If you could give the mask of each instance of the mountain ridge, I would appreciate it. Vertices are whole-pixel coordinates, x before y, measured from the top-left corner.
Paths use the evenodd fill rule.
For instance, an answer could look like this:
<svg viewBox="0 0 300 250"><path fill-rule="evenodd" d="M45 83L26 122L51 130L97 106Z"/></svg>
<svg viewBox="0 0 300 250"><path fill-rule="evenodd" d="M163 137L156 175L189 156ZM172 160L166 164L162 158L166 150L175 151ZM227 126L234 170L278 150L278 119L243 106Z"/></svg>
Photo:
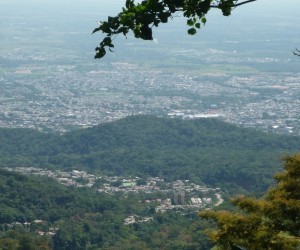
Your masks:
<svg viewBox="0 0 300 250"><path fill-rule="evenodd" d="M272 175L280 169L280 156L298 151L300 144L300 137L267 134L253 129L243 128L215 119L202 119L188 120L164 118L143 115L129 117L113 122L101 124L90 128L71 131L62 135L54 134L45 134L31 130L11 129L0 129L0 166L32 166L71 169L83 169L104 174L152 176L160 176L167 179L191 179L195 181L201 181L213 185L220 185L230 189L235 187L250 190L260 191L266 189L272 180Z"/></svg>

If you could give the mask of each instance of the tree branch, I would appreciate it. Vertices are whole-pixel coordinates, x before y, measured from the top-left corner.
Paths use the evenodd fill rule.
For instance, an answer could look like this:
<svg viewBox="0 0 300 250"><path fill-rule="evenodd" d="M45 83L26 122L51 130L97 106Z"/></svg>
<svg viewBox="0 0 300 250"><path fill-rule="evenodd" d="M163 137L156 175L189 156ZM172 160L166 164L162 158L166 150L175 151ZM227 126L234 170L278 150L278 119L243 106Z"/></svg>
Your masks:
<svg viewBox="0 0 300 250"><path fill-rule="evenodd" d="M114 17L109 16L107 21L100 22L98 27L93 30L93 33L102 31L107 36L100 42L100 46L96 47L96 58L102 58L106 53L106 49L111 50L114 46L113 42L114 35L121 34L125 36L130 30L133 31L135 37L145 40L153 40L152 33L152 27L169 21L174 13L179 12L183 12L183 16L187 19L188 31L187 29L188 34L193 35L197 33L197 29L200 29L201 25L205 25L206 21L206 15L210 10L211 8L218 9L222 11L223 16L227 16L231 15L232 10L242 5L257 1L258 0L193 0L189 1L185 0L177 1L167 0L145 1L135 4L133 0L126 0L126 8L116 16ZM296 54L300 54L300 52L295 51Z"/></svg>
<svg viewBox="0 0 300 250"><path fill-rule="evenodd" d="M297 51L293 51L293 54L297 56L300 56L300 50L296 48L295 50Z"/></svg>
<svg viewBox="0 0 300 250"><path fill-rule="evenodd" d="M256 0L249 0L239 3L233 5L232 7L238 7L238 6L246 4L251 2L258 1Z"/></svg>
<svg viewBox="0 0 300 250"><path fill-rule="evenodd" d="M237 7L248 3L258 1L256 0L249 0L245 1L231 5L233 6L230 7L234 7L232 8ZM209 7L214 8L219 8L219 6L217 5L212 5Z"/></svg>

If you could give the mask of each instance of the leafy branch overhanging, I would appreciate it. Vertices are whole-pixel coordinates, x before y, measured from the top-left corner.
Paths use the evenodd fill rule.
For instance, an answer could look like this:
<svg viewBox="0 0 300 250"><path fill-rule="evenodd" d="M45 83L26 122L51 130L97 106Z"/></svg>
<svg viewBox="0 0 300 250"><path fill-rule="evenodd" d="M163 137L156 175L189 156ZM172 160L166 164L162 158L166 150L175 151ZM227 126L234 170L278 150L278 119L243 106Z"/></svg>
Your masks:
<svg viewBox="0 0 300 250"><path fill-rule="evenodd" d="M92 33L101 32L106 34L105 38L100 42L99 46L95 49L96 53L95 58L101 58L105 56L107 47L111 52L114 47L113 40L118 34L122 34L126 37L129 31L133 31L134 37L146 40L153 40L152 30L153 26L157 27L162 23L166 23L173 18L175 13L181 13L187 18L188 34L193 35L197 33L197 29L200 29L206 22L206 14L212 9L221 9L223 16L229 16L234 8L248 3L258 1L256 0L248 0L244 1L234 0L145 0L140 3L135 3L134 0L126 0L125 6L119 14L113 17L109 16L107 21L100 21L98 27L94 29Z"/></svg>

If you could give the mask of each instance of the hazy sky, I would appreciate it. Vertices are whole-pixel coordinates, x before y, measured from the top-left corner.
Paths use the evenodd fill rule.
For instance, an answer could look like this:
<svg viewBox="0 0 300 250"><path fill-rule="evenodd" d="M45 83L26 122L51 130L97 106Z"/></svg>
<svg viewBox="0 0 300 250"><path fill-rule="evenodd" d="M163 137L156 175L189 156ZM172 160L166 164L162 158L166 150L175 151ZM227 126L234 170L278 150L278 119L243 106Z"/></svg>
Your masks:
<svg viewBox="0 0 300 250"><path fill-rule="evenodd" d="M24 16L33 14L35 15L42 14L53 15L53 18L61 13L83 13L85 14L90 13L90 17L91 21L94 20L102 19L109 15L113 15L118 13L124 5L125 0L66 0L62 1L56 0L15 0L0 0L0 12L3 16L9 11L19 12L23 13ZM300 5L298 0L258 0L255 2L241 6L233 12L232 19L240 18L244 15L259 15L272 16L275 18L279 16L283 16L295 18L295 20L299 20Z"/></svg>
<svg viewBox="0 0 300 250"><path fill-rule="evenodd" d="M17 11L22 9L26 9L28 11L33 10L38 11L39 9L42 11L48 8L48 11L55 11L53 10L62 11L90 11L93 16L97 11L100 17L103 15L111 15L118 12L124 6L125 0L66 0L62 1L56 0L21 0L0 0L0 6L6 9L11 8ZM255 12L259 14L265 13L267 15L273 13L284 15L295 15L299 14L300 9L299 0L257 0L256 2L241 6L234 12Z"/></svg>
<svg viewBox="0 0 300 250"><path fill-rule="evenodd" d="M154 37L163 42L165 41L160 37L166 34L170 35L170 39L177 39L180 33L181 39L222 40L236 39L237 35L246 39L260 37L263 39L278 39L283 36L290 40L288 46L292 49L296 47L300 47L300 36L298 36L300 28L300 7L299 0L258 0L256 2L244 5L234 10L230 17L223 17L219 10L215 10L210 13L209 12L207 26L200 30L196 36L192 38L186 34L187 27L186 20L180 18L176 18L168 24L162 24L159 29L154 30ZM11 36L19 30L24 28L41 29L45 27L62 32L72 32L85 34L88 39L98 41L98 34L95 36L90 36L91 31L97 26L97 21L106 19L108 15L112 16L117 14L125 4L125 0L35 0L0 0L0 39L4 37ZM11 25L10 28L11 33L7 34L7 25ZM19 26L21 22L24 26ZM28 22L28 26L23 24ZM118 41L124 41L118 38Z"/></svg>

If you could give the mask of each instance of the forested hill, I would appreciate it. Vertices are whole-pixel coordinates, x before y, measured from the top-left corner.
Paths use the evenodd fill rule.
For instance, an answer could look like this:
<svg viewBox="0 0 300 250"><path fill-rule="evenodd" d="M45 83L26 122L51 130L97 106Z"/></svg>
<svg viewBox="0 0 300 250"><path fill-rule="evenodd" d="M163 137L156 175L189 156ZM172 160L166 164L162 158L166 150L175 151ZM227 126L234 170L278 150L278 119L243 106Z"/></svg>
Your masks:
<svg viewBox="0 0 300 250"><path fill-rule="evenodd" d="M241 128L231 124L223 122L217 119L201 119L187 120L177 119L159 118L151 116L131 116L115 122L107 123L87 129L79 130L68 133L64 136L65 141L68 145L73 146L72 151L80 153L85 152L91 152L100 148L107 149L117 147L135 148L143 146L149 149L154 148L165 148L216 147L238 149L243 148L260 150L270 148L278 148L291 150L300 145L300 138L263 133L253 129Z"/></svg>
<svg viewBox="0 0 300 250"><path fill-rule="evenodd" d="M84 169L110 174L127 175L144 175L161 176L168 179L190 179L229 188L238 187L250 190L263 190L269 185L274 172L280 168L280 158L285 154L297 151L300 147L300 138L271 134L267 134L251 129L240 128L215 119L184 120L152 117L153 116L133 116L117 121L103 124L90 128L70 132L63 135L45 134L26 129L0 129L0 162L2 166L29 166Z"/></svg>
<svg viewBox="0 0 300 250"><path fill-rule="evenodd" d="M61 219L66 219L83 211L90 212L101 212L113 209L117 206L116 202L105 196L92 191L89 192L83 189L68 188L49 178L38 176L40 177L27 176L16 173L6 171L0 169L0 189L1 193L0 198L0 226L4 223L11 223L16 221L21 222L32 221L36 219L41 219L52 223Z"/></svg>

